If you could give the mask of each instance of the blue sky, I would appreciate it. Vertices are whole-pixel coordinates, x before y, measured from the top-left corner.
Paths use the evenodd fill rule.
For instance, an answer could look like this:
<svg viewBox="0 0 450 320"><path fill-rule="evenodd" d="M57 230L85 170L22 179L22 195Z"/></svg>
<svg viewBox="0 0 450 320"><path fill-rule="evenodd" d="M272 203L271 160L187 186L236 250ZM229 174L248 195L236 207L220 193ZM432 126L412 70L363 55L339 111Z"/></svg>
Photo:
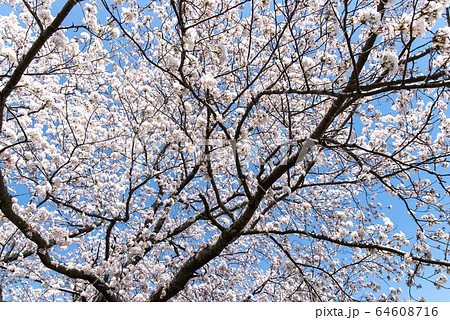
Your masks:
<svg viewBox="0 0 450 320"><path fill-rule="evenodd" d="M378 202L392 204L392 209L390 210L385 209L384 211L389 218L395 223L397 229L403 230L411 234L415 234L416 226L412 219L407 214L403 203L385 194L376 197ZM413 294L416 298L423 295L428 301L450 301L450 294L445 290L438 291L432 284L425 281L420 281L423 287L420 291L413 290ZM80 7L76 7L70 14L64 24L66 25L70 25L72 21L76 25L82 18L82 11ZM58 11L64 5L65 1L57 0L54 4L52 10L55 15ZM9 14L10 9L0 5L0 11L2 15ZM402 297L409 298L408 289L403 283L403 292ZM20 192L22 188L16 186L17 191ZM83 6L82 2L79 6Z"/></svg>

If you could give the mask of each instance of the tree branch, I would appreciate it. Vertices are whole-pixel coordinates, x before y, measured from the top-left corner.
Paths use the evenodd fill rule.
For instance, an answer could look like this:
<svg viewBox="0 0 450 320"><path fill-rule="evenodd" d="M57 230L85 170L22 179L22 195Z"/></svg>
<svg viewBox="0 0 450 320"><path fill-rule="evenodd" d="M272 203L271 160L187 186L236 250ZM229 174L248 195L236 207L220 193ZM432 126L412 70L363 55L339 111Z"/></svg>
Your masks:
<svg viewBox="0 0 450 320"><path fill-rule="evenodd" d="M0 93L0 131L1 133L4 114L4 110L6 106L6 101L21 79L24 73L30 64L47 41L56 31L75 5L84 0L68 0L64 6L51 23L39 36L17 66L6 84Z"/></svg>

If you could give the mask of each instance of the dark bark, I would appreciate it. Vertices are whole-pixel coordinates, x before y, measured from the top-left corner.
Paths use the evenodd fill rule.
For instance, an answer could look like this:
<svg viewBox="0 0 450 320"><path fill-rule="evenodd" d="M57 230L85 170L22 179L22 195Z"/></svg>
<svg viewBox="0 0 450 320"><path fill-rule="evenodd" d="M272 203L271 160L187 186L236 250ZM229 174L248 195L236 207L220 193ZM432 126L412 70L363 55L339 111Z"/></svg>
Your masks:
<svg viewBox="0 0 450 320"><path fill-rule="evenodd" d="M1 133L6 102L9 96L18 84L27 68L50 37L56 32L63 21L67 16L75 5L84 0L68 0L64 6L51 23L39 36L17 66L6 84L0 93L0 131Z"/></svg>
<svg viewBox="0 0 450 320"><path fill-rule="evenodd" d="M222 232L217 241L200 250L186 262L168 285L161 287L151 296L150 301L167 301L181 291L190 279L192 279L195 271L202 267L219 255L226 247L240 236L243 230L254 214L267 191L278 179L296 165L300 151L288 158L287 162L279 165L264 179L262 180L256 193L250 197L247 207L241 217L235 221L232 225ZM346 98L345 96L338 96L334 101L327 113L315 129L311 136L312 140L320 140L338 115L342 113L357 97ZM371 34L363 47L356 64L356 68L352 73L347 83L344 93L353 91L358 87L358 77L366 62L369 56L377 37L377 34ZM377 8L379 12L383 12L385 5L385 1L381 0Z"/></svg>
<svg viewBox="0 0 450 320"><path fill-rule="evenodd" d="M38 249L37 254L44 265L48 268L72 278L78 278L87 280L104 296L110 301L118 301L117 296L111 292L106 284L94 274L89 274L74 268L69 268L53 260L48 253L48 250L52 244L33 229L30 223L20 216L14 211L12 198L6 187L2 171L0 169L0 208L6 218L16 226L26 237L37 245ZM4 110L6 106L7 99L19 82L27 68L47 41L58 29L61 24L76 4L83 0L68 0L64 6L51 23L39 36L17 66L9 80L0 93L0 133L2 127Z"/></svg>
<svg viewBox="0 0 450 320"><path fill-rule="evenodd" d="M4 178L1 169L0 171L0 208L6 218L16 226L26 237L37 245L37 254L41 261L47 268L75 279L77 278L87 280L109 301L118 301L119 299L115 294L111 292L107 284L94 274L84 272L84 271L74 268L70 268L52 259L48 252L51 246L51 241L49 241L33 229L32 225L14 211L12 198L7 189L4 182Z"/></svg>

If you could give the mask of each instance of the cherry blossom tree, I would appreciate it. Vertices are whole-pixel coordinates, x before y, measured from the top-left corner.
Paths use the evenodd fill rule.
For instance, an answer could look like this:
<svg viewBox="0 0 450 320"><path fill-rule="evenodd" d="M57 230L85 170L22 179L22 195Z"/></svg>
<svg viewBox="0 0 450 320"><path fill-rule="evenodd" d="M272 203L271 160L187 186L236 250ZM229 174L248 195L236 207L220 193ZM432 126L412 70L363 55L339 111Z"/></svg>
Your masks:
<svg viewBox="0 0 450 320"><path fill-rule="evenodd" d="M309 1L249 0L65 0L0 0L0 129L0 299L6 301L70 300L75 301L397 301L403 298L422 299L420 287L427 282L444 291L449 270L449 192L450 122L447 109L449 99L450 19L448 0Z"/></svg>

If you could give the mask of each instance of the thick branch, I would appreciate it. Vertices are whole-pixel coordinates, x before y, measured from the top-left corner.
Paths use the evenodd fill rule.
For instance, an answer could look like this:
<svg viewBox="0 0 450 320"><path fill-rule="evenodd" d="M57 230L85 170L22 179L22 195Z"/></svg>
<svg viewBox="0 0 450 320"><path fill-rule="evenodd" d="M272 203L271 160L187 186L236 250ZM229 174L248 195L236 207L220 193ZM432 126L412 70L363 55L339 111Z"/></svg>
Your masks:
<svg viewBox="0 0 450 320"><path fill-rule="evenodd" d="M4 182L4 178L1 169L0 171L0 209L6 218L11 222L30 240L38 246L37 254L42 263L48 268L59 273L67 276L71 278L77 278L89 281L94 287L110 301L118 301L119 299L115 294L111 292L107 284L94 274L89 272L85 272L79 269L68 267L61 263L55 260L49 255L48 251L52 244L52 241L47 240L39 233L33 229L32 225L16 213L13 207L13 203L12 198L7 189Z"/></svg>
<svg viewBox="0 0 450 320"><path fill-rule="evenodd" d="M288 158L287 162L279 165L262 181L254 195L250 198L246 209L242 215L228 228L223 231L216 242L209 245L198 251L189 259L185 263L174 277L165 287L161 287L151 296L150 301L167 301L181 291L189 280L194 276L194 272L205 265L220 254L226 247L240 236L242 231L255 213L267 190L284 174L297 164L300 150ZM345 97L338 97L333 103L329 110L317 127L311 136L312 139L320 139L338 114L344 111L344 107L348 102ZM355 82L368 58L377 36L376 34L372 34L366 42L364 46L357 62L357 68L350 77L345 90L347 92L355 90ZM381 0L377 11L384 11L384 1ZM354 101L355 97L350 100ZM305 140L304 144L308 143Z"/></svg>
<svg viewBox="0 0 450 320"><path fill-rule="evenodd" d="M7 100L12 91L13 91L21 79L24 73L39 51L47 41L56 31L75 5L84 0L68 0L64 6L51 23L39 36L19 63L8 81L0 93L0 132L1 132L3 120L3 115Z"/></svg>

